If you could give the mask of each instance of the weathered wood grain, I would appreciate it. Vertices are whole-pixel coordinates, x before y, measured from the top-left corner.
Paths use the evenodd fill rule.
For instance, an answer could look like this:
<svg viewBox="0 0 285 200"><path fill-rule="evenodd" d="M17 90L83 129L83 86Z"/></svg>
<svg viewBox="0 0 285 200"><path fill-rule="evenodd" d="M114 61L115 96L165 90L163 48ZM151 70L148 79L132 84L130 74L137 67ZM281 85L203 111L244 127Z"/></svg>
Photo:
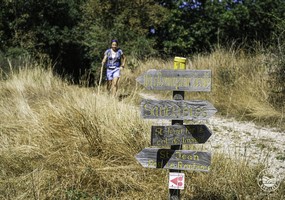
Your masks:
<svg viewBox="0 0 285 200"><path fill-rule="evenodd" d="M207 101L201 101L197 100L195 101L173 100L153 100L143 99L141 103L141 114L142 118L149 119L159 119L182 120L205 120L209 118L214 115L217 111L215 107L210 103Z"/></svg>
<svg viewBox="0 0 285 200"><path fill-rule="evenodd" d="M141 84L146 88L150 90L163 90L184 91L203 91L207 92L211 91L211 70L158 70L152 69L143 74L136 79L137 82Z"/></svg>
<svg viewBox="0 0 285 200"><path fill-rule="evenodd" d="M151 145L154 146L179 145L186 144L192 144L205 143L210 137L212 133L211 132L206 125L202 125L199 124L195 125L183 125L161 126L152 126L151 133Z"/></svg>
<svg viewBox="0 0 285 200"><path fill-rule="evenodd" d="M211 160L211 153L207 152L196 151L188 150L176 150L168 149L150 148L146 148L136 155L136 158L140 164L144 167L149 168L161 168L168 169L185 170L202 171L207 172L210 170Z"/></svg>

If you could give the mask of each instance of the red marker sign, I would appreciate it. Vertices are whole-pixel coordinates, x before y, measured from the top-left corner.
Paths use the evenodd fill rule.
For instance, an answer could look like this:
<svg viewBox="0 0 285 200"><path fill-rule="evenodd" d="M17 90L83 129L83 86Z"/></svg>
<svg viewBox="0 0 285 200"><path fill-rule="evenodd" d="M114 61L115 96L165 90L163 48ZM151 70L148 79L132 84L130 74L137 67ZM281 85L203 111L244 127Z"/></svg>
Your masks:
<svg viewBox="0 0 285 200"><path fill-rule="evenodd" d="M180 173L172 172L174 173L170 173L169 176L169 189L184 189L185 181L185 175L184 173Z"/></svg>

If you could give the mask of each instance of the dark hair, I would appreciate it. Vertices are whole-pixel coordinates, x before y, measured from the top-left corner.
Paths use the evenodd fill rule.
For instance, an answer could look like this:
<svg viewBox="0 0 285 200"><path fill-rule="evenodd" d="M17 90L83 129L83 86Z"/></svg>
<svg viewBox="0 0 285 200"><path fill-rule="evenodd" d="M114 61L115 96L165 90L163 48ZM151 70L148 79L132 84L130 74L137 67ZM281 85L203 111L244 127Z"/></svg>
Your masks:
<svg viewBox="0 0 285 200"><path fill-rule="evenodd" d="M112 40L111 41L111 45L114 41L115 42L118 44L118 40L114 39Z"/></svg>

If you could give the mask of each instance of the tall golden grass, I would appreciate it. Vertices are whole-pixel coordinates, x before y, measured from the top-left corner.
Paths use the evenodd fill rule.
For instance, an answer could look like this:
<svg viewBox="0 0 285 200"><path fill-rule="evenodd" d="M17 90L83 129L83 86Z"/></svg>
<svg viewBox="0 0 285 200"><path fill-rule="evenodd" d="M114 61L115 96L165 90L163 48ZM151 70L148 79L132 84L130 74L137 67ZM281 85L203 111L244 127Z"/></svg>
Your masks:
<svg viewBox="0 0 285 200"><path fill-rule="evenodd" d="M278 110L271 105L268 100L270 91L271 90L269 82L272 77L268 76L271 69L267 62L269 54L259 53L252 55L247 55L243 51L218 49L210 55L202 56L198 55L194 56L191 63L193 68L202 69L212 69L213 85L211 93L207 97L211 99L220 112L225 115L232 116L245 120L253 120L256 122L260 122L282 127L284 120L284 114L282 109Z"/></svg>
<svg viewBox="0 0 285 200"><path fill-rule="evenodd" d="M212 73L212 88L211 92L186 92L185 99L206 99L213 103L218 110L218 113L230 117L235 117L236 119L253 121L262 125L273 126L285 130L284 116L285 104L282 108L277 108L269 102L270 94L272 90L270 82L274 81L270 75L270 71L275 67L275 61L272 60L272 56L261 51L261 50L254 54L246 54L243 50L217 48L210 54L196 54L187 58L186 65L186 69L201 70L206 69L210 69ZM158 60L149 60L145 63L140 63L138 70L133 73L128 73L128 76L132 77L132 80L149 69L173 69L173 60L168 60L164 61ZM163 98L169 99L172 95L172 91L148 91L149 93L158 94Z"/></svg>
<svg viewBox="0 0 285 200"><path fill-rule="evenodd" d="M135 83L135 77L151 68L172 68L172 61L166 61L152 60L141 64L136 71L124 70L121 82L120 94L126 94L126 98L120 100L109 96L104 90L98 93L95 88L86 88L70 85L65 81L54 75L51 68L47 68L33 63L29 66L23 66L9 74L7 79L1 79L0 86L0 108L1 114L0 125L0 199L75 199L167 199L168 193L168 170L142 168L134 156L143 149L150 146L150 132L151 122L141 119L137 105L140 92L147 92ZM184 199L284 199L284 184L274 193L268 194L261 191L257 184L256 178L263 165L251 166L244 160L231 160L219 154L213 154L212 167L210 173L185 172L187 177L182 197ZM233 98L239 96L233 92L240 90L242 86L252 87L252 82L242 83L254 74L248 74L237 76L231 87L236 88L231 91L226 90L227 85L219 86L220 83L214 83L212 94L204 96L198 92L197 96L214 100L214 105L219 108L233 109L238 108L242 110L243 103ZM241 66L238 60L226 52L217 52L208 56L194 56L187 66L194 69L209 68L213 70L213 77L221 76L219 70L235 70L234 66ZM255 101L266 104L263 92L252 89L251 101L244 100L248 105L246 114L257 109L251 109L251 102ZM245 88L240 95L248 96L249 88ZM225 100L231 100L231 104L222 106ZM254 62L244 60L243 64ZM217 81L222 81L218 78L213 78Z"/></svg>

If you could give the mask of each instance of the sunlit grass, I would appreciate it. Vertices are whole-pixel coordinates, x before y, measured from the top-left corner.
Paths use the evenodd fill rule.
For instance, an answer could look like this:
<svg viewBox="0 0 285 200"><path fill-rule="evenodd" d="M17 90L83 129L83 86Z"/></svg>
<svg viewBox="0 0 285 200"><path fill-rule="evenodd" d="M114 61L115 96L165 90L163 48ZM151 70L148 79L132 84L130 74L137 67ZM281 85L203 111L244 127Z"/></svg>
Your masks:
<svg viewBox="0 0 285 200"><path fill-rule="evenodd" d="M167 199L168 193L168 170L143 168L135 159L135 155L143 149L150 146L150 134L151 122L142 119L139 112L138 104L140 100L139 92L148 92L136 83L135 78L149 69L172 69L173 61L150 60L146 62L140 62L138 70L125 69L121 81L120 94L126 94L125 98L119 99L108 96L104 86L100 92L96 88L87 88L71 85L53 74L52 69L34 64L17 69L6 79L1 79L0 86L0 108L1 114L0 125L0 199ZM245 69L237 69L233 66L241 67L255 62L246 58L241 62L233 56L223 52L218 52L207 56L194 56L186 67L193 69L213 69L213 91L208 94L191 94L189 98L209 99L222 113L263 116L259 112L269 112L266 96L267 87L261 85L263 80L261 74L251 73ZM220 154L214 154L210 173L186 172L186 185L181 197L185 199L259 199L265 198L278 199L284 198L284 183L274 194L264 194L257 185L256 178L263 165L253 167L243 160L231 160ZM224 80L219 78L219 70L232 71L228 73L239 73L230 85L221 84ZM171 96L171 92L158 92L162 97ZM225 55L232 61L228 66ZM246 87L258 87L263 91L252 89Z"/></svg>
<svg viewBox="0 0 285 200"><path fill-rule="evenodd" d="M267 61L270 54L258 53L251 55L246 54L241 50L227 50L218 48L210 54L197 54L187 58L186 69L199 70L209 69L212 73L212 87L211 92L185 92L185 100L192 100L197 99L210 101L218 110L218 114L230 117L234 117L239 120L248 120L265 125L274 126L280 128L285 129L284 122L284 104L283 108L277 108L273 105L269 103L269 95L272 89L268 81L272 81L272 77L269 76L269 72L272 68ZM133 73L127 73L127 77L133 77L132 80L150 69L173 69L174 58L172 59L163 61L159 60L150 60L146 62L140 63L138 70ZM149 91L145 90L145 92L151 93L167 99L172 98L172 91ZM144 89L141 85L138 89ZM132 84L137 85L134 81Z"/></svg>

